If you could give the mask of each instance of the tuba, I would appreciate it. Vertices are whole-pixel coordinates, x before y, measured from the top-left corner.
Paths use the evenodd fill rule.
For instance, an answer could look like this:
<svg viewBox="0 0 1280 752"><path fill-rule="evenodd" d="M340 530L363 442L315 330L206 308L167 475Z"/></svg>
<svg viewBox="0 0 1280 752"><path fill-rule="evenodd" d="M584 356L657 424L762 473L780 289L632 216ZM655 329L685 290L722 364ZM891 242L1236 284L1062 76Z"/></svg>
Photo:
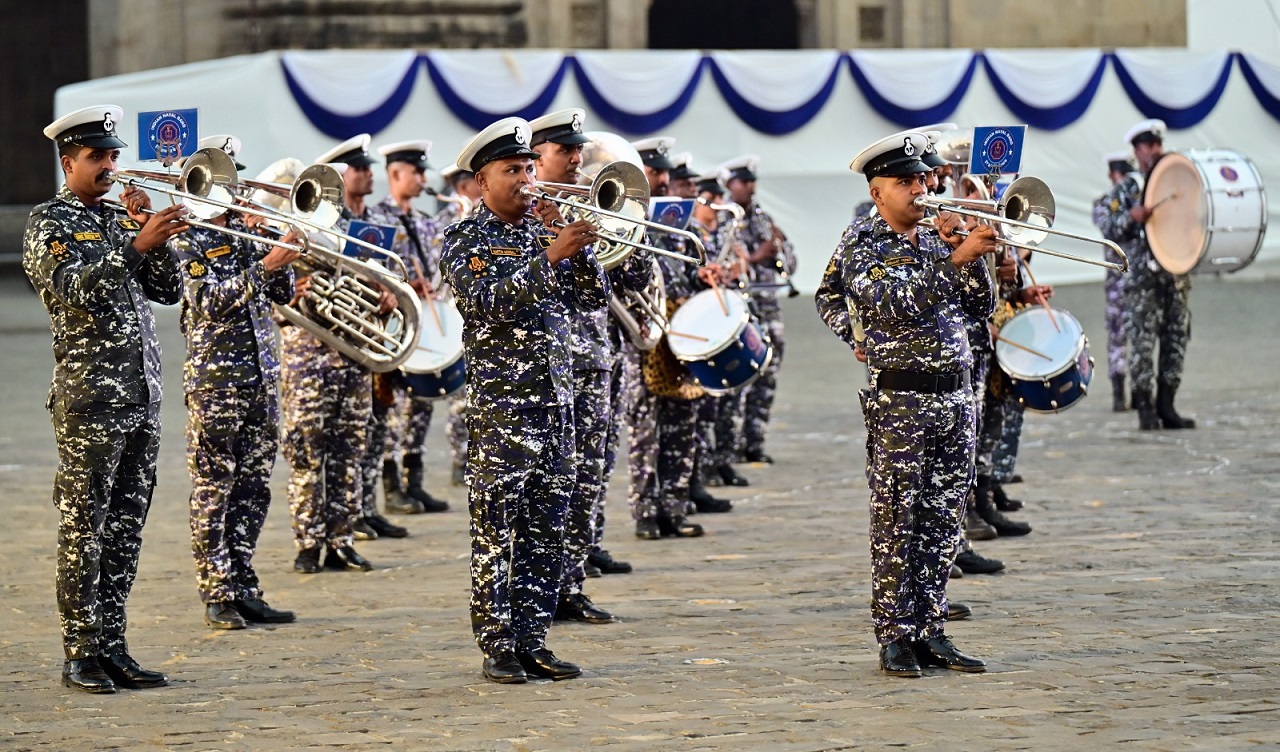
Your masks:
<svg viewBox="0 0 1280 752"><path fill-rule="evenodd" d="M607 307L634 347L643 352L652 351L664 336L669 323L666 314L666 299L662 273L656 261L651 259L652 272L649 283L643 292L622 291L621 295L613 293Z"/></svg>

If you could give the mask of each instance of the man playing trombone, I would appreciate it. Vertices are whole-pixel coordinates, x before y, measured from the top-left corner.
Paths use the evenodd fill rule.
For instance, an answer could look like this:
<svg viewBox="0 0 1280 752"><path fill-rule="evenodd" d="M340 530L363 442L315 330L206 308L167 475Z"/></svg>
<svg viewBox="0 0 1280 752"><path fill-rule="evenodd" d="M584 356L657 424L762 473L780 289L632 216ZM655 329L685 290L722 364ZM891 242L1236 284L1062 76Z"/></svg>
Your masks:
<svg viewBox="0 0 1280 752"><path fill-rule="evenodd" d="M573 388L570 316L606 307L610 289L607 276L587 247L598 238L593 225L579 219L550 236L537 226L531 198L535 177L530 124L519 118L505 118L482 130L459 154L457 166L474 172L484 200L473 212L447 228L442 259L445 280L453 286L464 322L463 339L468 368L468 408L472 573L471 623L483 656L482 672L489 681L520 684L530 676L559 680L579 676L581 668L556 657L544 643L559 600L564 553L565 516L574 481ZM538 213L549 226L563 223L552 202L538 201Z"/></svg>
<svg viewBox="0 0 1280 752"><path fill-rule="evenodd" d="M144 669L130 656L125 634L125 608L137 571L142 529L154 490L160 430L161 357L150 300L167 305L178 303L181 287L177 266L164 243L186 229L184 205L172 206L151 214L147 193L131 186L121 196L127 217L102 205L111 187L123 143L114 130L124 117L122 108L102 104L73 111L45 127L44 134L56 143L65 183L54 198L32 209L24 237L23 267L50 316L55 365L46 407L51 413L59 459L52 497L59 514L56 568L56 588L65 658L61 679L66 686L92 693L114 693L116 685L132 688L157 687L169 681L162 673Z"/></svg>
<svg viewBox="0 0 1280 752"><path fill-rule="evenodd" d="M186 432L188 468L191 476L190 521L198 587L208 626L224 629L244 629L246 622L277 623L294 621L293 612L274 609L266 603L251 561L271 502L269 483L278 448L279 406L277 388L280 366L271 317L271 303L287 304L293 296L294 276L291 263L300 257L300 249L274 245L267 250L240 236L197 226L170 243L181 263L183 282L180 325L187 342L183 379L188 415ZM233 161L237 159L241 142L232 135L202 138L199 146L223 149ZM242 232L247 230L246 221L224 213L208 222ZM247 215L255 225L262 221L261 213ZM299 239L291 232L281 242L294 243Z"/></svg>

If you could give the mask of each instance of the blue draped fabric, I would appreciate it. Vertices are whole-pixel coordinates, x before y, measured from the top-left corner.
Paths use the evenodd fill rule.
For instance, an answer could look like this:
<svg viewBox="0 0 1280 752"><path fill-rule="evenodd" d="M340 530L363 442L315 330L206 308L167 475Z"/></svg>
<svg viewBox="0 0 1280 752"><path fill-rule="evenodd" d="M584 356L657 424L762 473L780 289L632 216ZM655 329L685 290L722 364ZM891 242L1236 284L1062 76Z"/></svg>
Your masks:
<svg viewBox="0 0 1280 752"><path fill-rule="evenodd" d="M1216 105L1225 89L1229 79L1233 60L1238 55L1234 54L1227 55L1219 78L1208 94L1198 102L1186 108L1170 108L1156 102L1143 92L1116 55L1108 53L1121 84L1135 107L1148 118L1160 118L1170 129L1187 129L1195 126L1205 119Z"/></svg>
<svg viewBox="0 0 1280 752"><path fill-rule="evenodd" d="M342 115L329 110L309 96L292 75L282 59L281 66L289 89L302 112L317 129L331 137L342 140L364 133L376 135L392 123L406 104L414 88L419 67L417 63L410 66L390 97L382 104L370 111L361 115Z"/></svg>
<svg viewBox="0 0 1280 752"><path fill-rule="evenodd" d="M1247 83L1257 99L1260 106L1274 118L1280 121L1280 99L1270 93L1263 84L1244 55L1235 52L1234 56Z"/></svg>
<svg viewBox="0 0 1280 752"><path fill-rule="evenodd" d="M987 76L1000 100L1012 113L1032 127L1047 130L1057 130L1072 124L1083 116L1090 106L1102 80L1110 54L1105 54L1101 57L1093 74L1080 92L1067 102L1057 107L1043 108L1032 105L1018 98L1001 79L984 54L980 55Z"/></svg>
<svg viewBox="0 0 1280 752"><path fill-rule="evenodd" d="M977 66L978 56L974 55L961 79L951 94L936 105L922 109L913 109L899 106L890 101L874 88L852 59L849 62L849 68L860 91L879 115L905 128L914 127L922 123L943 121L947 120L959 105L967 91Z"/></svg>
<svg viewBox="0 0 1280 752"><path fill-rule="evenodd" d="M441 99L452 113L469 126L479 131L498 120L508 117L519 117L529 121L546 114L553 101L571 64L571 57L567 56L562 60L556 72L542 92L529 104L517 110L506 112L490 112L474 107L466 102L448 83L428 56L420 56Z"/></svg>
<svg viewBox="0 0 1280 752"><path fill-rule="evenodd" d="M831 96L841 67L847 61L852 62L847 54L842 54L837 58L825 83L817 94L799 107L788 111L773 111L755 106L734 89L713 59L707 58L703 63L709 65L715 84L725 101L740 119L751 128L769 135L785 135L803 127L819 113Z"/></svg>
<svg viewBox="0 0 1280 752"><path fill-rule="evenodd" d="M633 113L614 106L599 91L576 59L570 58L577 84L593 114L615 129L627 134L644 135L662 130L673 122L684 112L695 93L706 68L710 63L710 58L704 56L680 94L671 105L651 113Z"/></svg>

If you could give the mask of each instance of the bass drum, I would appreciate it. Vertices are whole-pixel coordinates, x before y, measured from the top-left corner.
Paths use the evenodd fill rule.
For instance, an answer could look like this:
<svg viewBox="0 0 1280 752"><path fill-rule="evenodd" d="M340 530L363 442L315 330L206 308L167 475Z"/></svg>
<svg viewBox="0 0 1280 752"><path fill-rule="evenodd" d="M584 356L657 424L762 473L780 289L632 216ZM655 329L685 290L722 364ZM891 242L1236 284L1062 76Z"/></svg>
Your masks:
<svg viewBox="0 0 1280 752"><path fill-rule="evenodd" d="M1088 341L1078 321L1068 312L1054 307L1052 320L1045 307L1027 307L1015 314L999 331L995 347L995 356L1000 369L1009 376L1011 392L1026 409L1043 413L1055 413L1070 407L1086 395L1093 371L1093 361L1089 353Z"/></svg>
<svg viewBox="0 0 1280 752"><path fill-rule="evenodd" d="M401 368L410 390L416 398L439 399L453 395L465 385L466 371L462 340L463 321L454 299L440 300L432 298L423 302L423 314L420 321L418 344Z"/></svg>
<svg viewBox="0 0 1280 752"><path fill-rule="evenodd" d="M1174 275L1238 271L1251 263L1261 248L1267 223L1267 208L1264 188L1258 171L1249 158L1233 150L1213 149L1166 153L1157 163L1147 180L1144 205L1154 212L1146 224L1146 234L1154 257L1163 269Z"/></svg>
<svg viewBox="0 0 1280 752"><path fill-rule="evenodd" d="M720 395L745 386L754 381L767 366L773 355L772 345L751 318L747 299L742 294L725 290L707 290L692 295L671 317L667 340L672 352L689 370L709 394Z"/></svg>

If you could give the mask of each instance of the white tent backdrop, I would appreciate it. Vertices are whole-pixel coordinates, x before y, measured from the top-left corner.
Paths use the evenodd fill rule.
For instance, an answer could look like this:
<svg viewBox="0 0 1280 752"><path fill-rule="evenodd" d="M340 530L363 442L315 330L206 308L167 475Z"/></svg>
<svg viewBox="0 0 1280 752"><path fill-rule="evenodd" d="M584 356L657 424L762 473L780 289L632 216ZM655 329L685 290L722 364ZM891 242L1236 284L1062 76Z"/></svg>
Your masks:
<svg viewBox="0 0 1280 752"><path fill-rule="evenodd" d="M128 113L119 133L130 144L125 161L136 158L138 111L198 107L200 134L233 133L243 141L247 177L285 155L309 161L339 140L322 132L303 112L288 85L281 60L287 60L298 85L313 96L329 88L325 106L336 115L358 116L388 99L416 58L413 52L328 51L304 53L260 53L90 81L60 88L54 101L57 114L93 104L116 103ZM706 75L681 112L657 133L677 138L676 150L693 152L695 168L707 169L742 153L761 155L759 199L797 246L800 263L797 286L812 292L856 204L866 198L866 181L846 168L862 146L903 127L879 115L848 74L832 75L830 96L808 123L784 135L770 135L746 125ZM1058 198L1058 228L1093 236L1089 205L1108 186L1102 154L1124 148L1123 133L1142 117L1109 65L1084 115L1060 130L1029 129L1022 173L1044 178ZM516 111L529 106L547 87L544 111L573 107L587 109L587 130L611 130L591 108L576 76L564 74L554 92L548 87L565 52L523 51L433 54L439 75L471 106L486 111ZM1280 177L1280 123L1265 110L1236 67L1215 107L1193 128L1170 131L1165 148L1230 148L1251 156L1267 184ZM608 51L576 53L576 62L593 73L590 80L611 103L637 102L633 109L645 114L673 104L697 64L697 53ZM800 90L782 67L789 60L812 81L830 68L835 51L717 53L719 70L735 89L754 90L755 106L783 111L815 96L821 84ZM450 163L476 130L454 113L422 66L417 66L412 90L398 114L374 138L374 144L427 137L434 143L430 160L436 169ZM880 85L901 86L923 81L921 63L936 57L927 97L903 95L898 105L919 108L933 104L955 88L957 66L974 53L967 51L890 51L874 53L880 67L863 70ZM1187 79L1186 92L1174 87L1147 93L1166 106L1182 107L1204 97L1205 71L1221 65L1222 52L1190 60L1185 50L1127 52L1124 62L1134 76L1163 67ZM1062 89L1079 87L1098 51L988 52L990 62L1003 64L1000 75L1019 98L1035 95L1011 76L1017 67L1038 69L1040 80L1059 81ZM965 127L1022 123L1005 107L980 64L958 105L947 118ZM1064 283L1102 278L1102 268L1045 256L1036 261L1041 283ZM1280 239L1272 234L1255 264L1240 274L1252 277L1280 264ZM1099 259L1099 246L1052 239L1045 246ZM1077 92L1038 92L1043 107L1062 104ZM1259 76L1280 70L1257 57ZM1267 214L1275 214L1280 191L1272 191ZM380 173L374 197L386 189Z"/></svg>

